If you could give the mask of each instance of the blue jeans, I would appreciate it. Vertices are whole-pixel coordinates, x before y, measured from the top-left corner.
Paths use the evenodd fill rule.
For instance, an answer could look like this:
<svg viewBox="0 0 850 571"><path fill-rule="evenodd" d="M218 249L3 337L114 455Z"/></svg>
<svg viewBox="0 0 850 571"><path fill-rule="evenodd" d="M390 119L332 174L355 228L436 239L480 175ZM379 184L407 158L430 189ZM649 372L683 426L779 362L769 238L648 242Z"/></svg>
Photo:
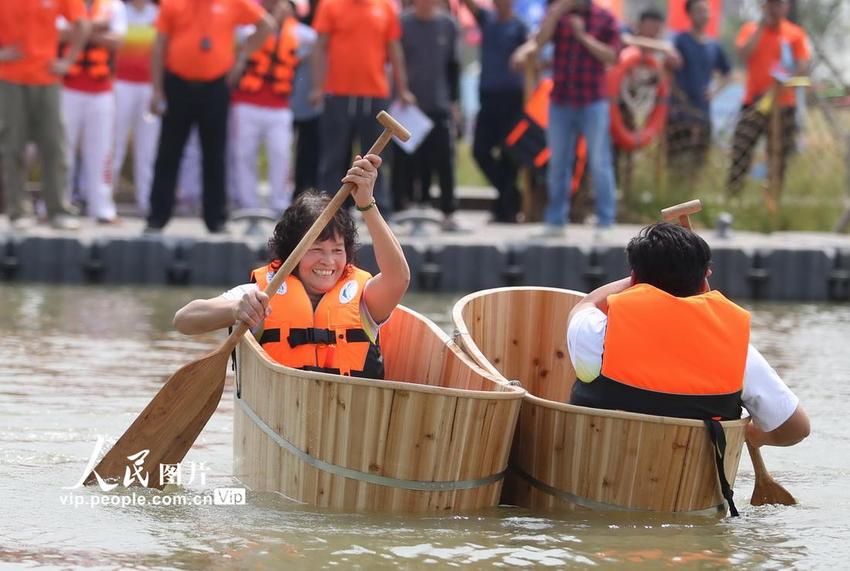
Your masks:
<svg viewBox="0 0 850 571"><path fill-rule="evenodd" d="M577 139L580 134L584 136L587 142L589 165L594 187L597 216L600 227L614 224L616 212L616 186L611 145L609 104L605 99L583 106L550 104L547 143L551 152L547 175L548 201L544 217L546 225L565 226L569 216L571 180L575 161Z"/></svg>

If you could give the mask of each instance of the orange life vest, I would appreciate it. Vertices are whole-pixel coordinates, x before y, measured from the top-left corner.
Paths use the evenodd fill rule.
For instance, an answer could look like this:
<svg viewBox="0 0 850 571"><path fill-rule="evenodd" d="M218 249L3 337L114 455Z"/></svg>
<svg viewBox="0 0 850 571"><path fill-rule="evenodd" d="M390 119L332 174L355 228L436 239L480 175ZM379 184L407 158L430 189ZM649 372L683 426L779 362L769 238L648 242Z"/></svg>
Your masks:
<svg viewBox="0 0 850 571"><path fill-rule="evenodd" d="M69 68L66 77L76 77L84 74L93 79L99 80L109 78L113 68L114 53L105 47L87 43L83 49L79 52L75 61ZM109 19L111 15L111 0L93 0L92 4L87 9L87 16L90 21ZM63 43L60 47L60 53L64 56L70 47Z"/></svg>
<svg viewBox="0 0 850 571"><path fill-rule="evenodd" d="M270 302L271 314L266 319L259 343L273 359L289 367L358 377L383 378L384 369L377 338L372 342L362 325L360 309L363 292L371 274L351 265L351 270L322 298L314 311L309 297L301 281L293 275L289 275ZM252 280L264 291L275 272L268 264L252 271Z"/></svg>
<svg viewBox="0 0 850 571"><path fill-rule="evenodd" d="M268 37L261 48L251 54L245 71L239 82L238 88L246 92L253 93L258 92L262 87L264 83L268 83L275 94L288 95L292 92L292 87L295 71L298 61L296 54L298 43L295 31L297 24L295 18L289 17L282 23L280 31L276 37Z"/></svg>
<svg viewBox="0 0 850 571"><path fill-rule="evenodd" d="M685 418L727 420L741 417L741 397L749 340L750 314L715 290L680 299L648 284L639 284L621 293L608 297L608 318L600 376L588 383L575 382L571 402L579 405Z"/></svg>

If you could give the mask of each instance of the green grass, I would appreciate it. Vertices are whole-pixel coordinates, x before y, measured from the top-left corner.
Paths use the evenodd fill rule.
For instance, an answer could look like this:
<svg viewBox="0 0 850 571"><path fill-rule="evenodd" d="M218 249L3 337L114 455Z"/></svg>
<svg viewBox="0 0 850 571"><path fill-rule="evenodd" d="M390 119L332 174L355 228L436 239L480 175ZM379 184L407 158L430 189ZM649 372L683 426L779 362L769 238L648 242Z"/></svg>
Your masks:
<svg viewBox="0 0 850 571"><path fill-rule="evenodd" d="M657 220L659 209L700 197L704 210L693 218L701 226L713 226L719 213L725 211L733 215L735 228L763 232L782 230L813 231L831 231L842 213L847 191L847 166L839 153L834 149L817 144L804 149L792 157L789 162L776 216L769 213L765 180L749 178L739 196L731 198L726 195L725 184L728 167L727 153L716 149L712 151L706 165L697 172L689 172L677 176L669 171L660 177L656 173L655 161L636 158L632 191L620 199L619 207L622 219L641 223Z"/></svg>
<svg viewBox="0 0 850 571"><path fill-rule="evenodd" d="M489 183L481 172L472 156L472 152L471 145L464 141L460 141L457 147L457 172L456 174L458 186L479 186L488 187Z"/></svg>

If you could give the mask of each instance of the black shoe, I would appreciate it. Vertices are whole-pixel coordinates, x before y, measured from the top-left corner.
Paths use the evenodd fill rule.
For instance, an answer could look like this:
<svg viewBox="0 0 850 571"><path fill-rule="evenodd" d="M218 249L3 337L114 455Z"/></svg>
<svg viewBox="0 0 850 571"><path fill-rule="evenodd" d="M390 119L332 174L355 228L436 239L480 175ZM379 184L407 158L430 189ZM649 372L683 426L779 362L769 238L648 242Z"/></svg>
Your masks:
<svg viewBox="0 0 850 571"><path fill-rule="evenodd" d="M163 227L159 226L153 226L149 224L143 229L143 235L160 235L163 231Z"/></svg>
<svg viewBox="0 0 850 571"><path fill-rule="evenodd" d="M225 235L229 234L230 232L227 224L220 224L220 225L209 227L208 230L210 234Z"/></svg>

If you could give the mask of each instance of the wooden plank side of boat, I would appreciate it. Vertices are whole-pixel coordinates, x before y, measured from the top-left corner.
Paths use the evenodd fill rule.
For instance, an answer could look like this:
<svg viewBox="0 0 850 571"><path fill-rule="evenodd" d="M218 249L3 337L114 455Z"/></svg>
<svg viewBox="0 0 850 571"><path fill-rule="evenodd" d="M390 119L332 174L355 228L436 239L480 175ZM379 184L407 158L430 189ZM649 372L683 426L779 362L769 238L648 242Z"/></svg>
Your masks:
<svg viewBox="0 0 850 571"><path fill-rule="evenodd" d="M365 379L291 369L273 362L248 334L237 349L237 389L234 426L234 473L246 486L259 491L277 491L289 498L312 505L344 509L395 511L469 510L497 505L524 391L502 383L478 366L433 323L411 310L399 307L381 330L381 345L388 381Z"/></svg>
<svg viewBox="0 0 850 571"><path fill-rule="evenodd" d="M703 422L567 405L575 376L566 345L566 328L569 312L584 294L555 288L519 287L488 290L467 295L452 308L456 342L478 363L494 375L519 381L526 390L511 454L511 464L503 493L503 501L531 508L569 507L574 508L644 510L672 512L700 511L722 505L712 447ZM730 486L734 484L744 440L747 419L723 422L727 442L725 470Z"/></svg>

